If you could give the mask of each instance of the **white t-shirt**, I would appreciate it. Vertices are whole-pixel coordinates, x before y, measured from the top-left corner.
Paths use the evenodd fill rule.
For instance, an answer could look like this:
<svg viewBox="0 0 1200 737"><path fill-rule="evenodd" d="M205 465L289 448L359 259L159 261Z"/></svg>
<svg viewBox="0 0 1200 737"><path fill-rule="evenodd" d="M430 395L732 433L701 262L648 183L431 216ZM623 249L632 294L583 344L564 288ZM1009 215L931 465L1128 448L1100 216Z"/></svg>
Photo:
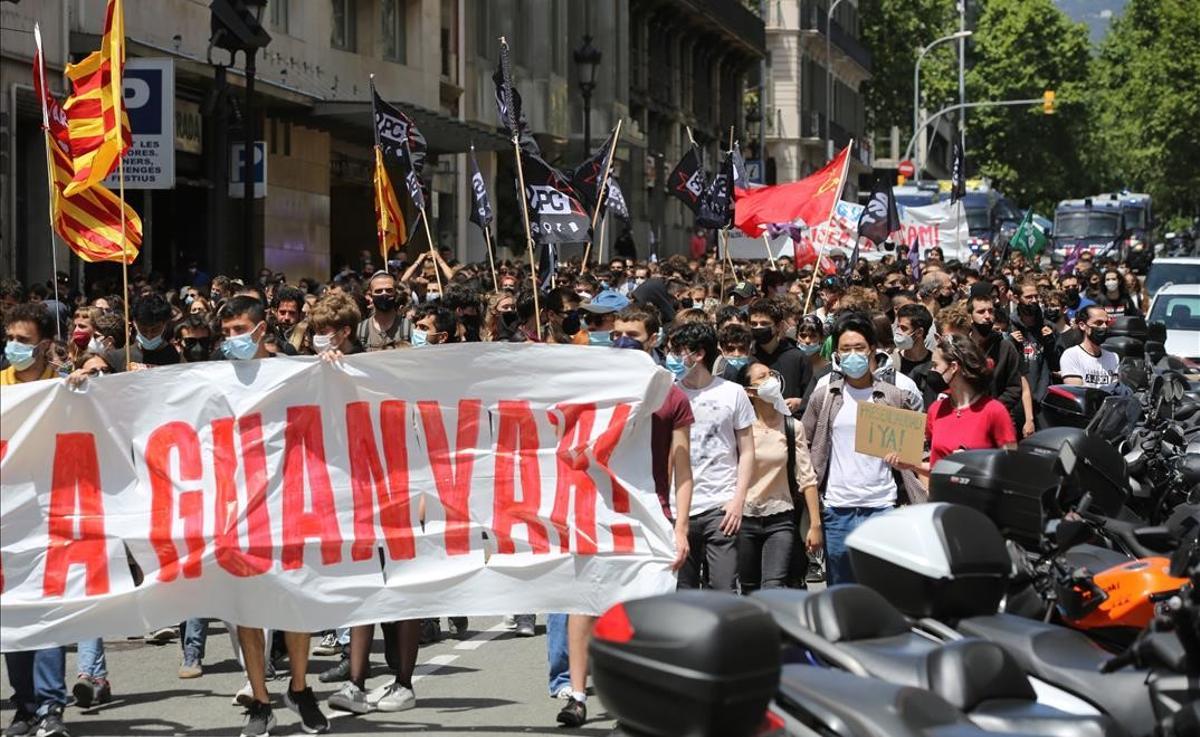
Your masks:
<svg viewBox="0 0 1200 737"><path fill-rule="evenodd" d="M897 489L891 469L882 459L856 452L855 443L858 402L871 401L873 391L871 387L858 389L846 384L842 388L843 404L833 422L830 446L831 451L824 504L829 507L856 507L877 508L894 506L897 496Z"/></svg>
<svg viewBox="0 0 1200 737"><path fill-rule="evenodd" d="M690 401L694 420L690 430L692 473L694 484L690 512L691 516L722 506L733 498L736 489L738 456L736 431L752 427L756 415L744 387L715 376L710 384L700 389L692 389L681 383L676 384ZM674 513L674 496L672 502Z"/></svg>
<svg viewBox="0 0 1200 737"><path fill-rule="evenodd" d="M1060 372L1063 377L1079 377L1085 386L1095 388L1107 388L1118 381L1119 358L1115 353L1102 349L1098 358L1085 351L1082 345L1075 345L1063 352L1060 361Z"/></svg>

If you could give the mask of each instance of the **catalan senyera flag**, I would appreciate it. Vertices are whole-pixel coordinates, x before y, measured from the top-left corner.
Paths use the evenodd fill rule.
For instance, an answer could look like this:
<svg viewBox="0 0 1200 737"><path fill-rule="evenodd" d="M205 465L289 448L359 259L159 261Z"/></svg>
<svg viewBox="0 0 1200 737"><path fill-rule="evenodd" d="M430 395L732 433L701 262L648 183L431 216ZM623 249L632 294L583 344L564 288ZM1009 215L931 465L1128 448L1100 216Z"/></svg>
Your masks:
<svg viewBox="0 0 1200 737"><path fill-rule="evenodd" d="M39 30L35 27L37 46L34 62L34 88L42 107L50 172L52 176L51 199L51 219L54 230L80 258L86 261L121 261L124 253L125 263L131 263L137 256L142 240L142 223L136 211L129 204L124 206L124 240L122 236L121 200L102 185L98 184L74 195L67 195L64 191L74 177L73 160L70 151L70 137L66 113L46 87Z"/></svg>
<svg viewBox="0 0 1200 737"><path fill-rule="evenodd" d="M120 157L130 146L131 136L128 118L123 105L123 67L125 60L125 39L122 0L108 0L104 33L100 50L89 55L79 63L66 66L66 74L71 79L74 91L63 107L67 114L74 174L65 192L70 196L98 184L113 171Z"/></svg>
<svg viewBox="0 0 1200 737"><path fill-rule="evenodd" d="M402 249L408 239L406 223L398 202L395 191L385 167L382 151L379 146L375 146L375 166L373 179L375 196L375 208L377 224L377 233L382 262L385 269L389 251L393 248Z"/></svg>

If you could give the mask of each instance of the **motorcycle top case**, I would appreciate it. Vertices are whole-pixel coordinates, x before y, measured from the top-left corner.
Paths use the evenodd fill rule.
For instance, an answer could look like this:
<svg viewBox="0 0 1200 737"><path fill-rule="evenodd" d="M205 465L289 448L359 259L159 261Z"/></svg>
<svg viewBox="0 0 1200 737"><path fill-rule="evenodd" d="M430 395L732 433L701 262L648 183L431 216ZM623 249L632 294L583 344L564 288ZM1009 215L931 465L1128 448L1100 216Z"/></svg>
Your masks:
<svg viewBox="0 0 1200 737"><path fill-rule="evenodd" d="M929 500L966 505L984 514L1005 537L1032 549L1039 548L1044 528L1043 498L1052 498L1059 480L1046 469L1030 466L1030 459L1014 451L992 449L959 451L944 458L930 471Z"/></svg>
<svg viewBox="0 0 1200 737"><path fill-rule="evenodd" d="M985 515L968 506L944 503L930 503L900 507L869 518L847 537L846 543L857 582L879 592L907 616L952 619L995 613L1004 594L1012 565L1005 543L995 526Z"/></svg>
<svg viewBox="0 0 1200 737"><path fill-rule="evenodd" d="M1135 315L1133 316L1122 315L1113 317L1109 327L1109 337L1129 337L1144 342L1148 336L1148 326L1144 317Z"/></svg>
<svg viewBox="0 0 1200 737"><path fill-rule="evenodd" d="M1021 441L1016 452L1025 459L1027 473L1052 479L1056 485L1060 478L1055 472L1055 462L1064 444L1070 442L1077 459L1074 478L1067 481L1061 495L1053 500L1058 509L1051 510L1057 516L1075 505L1086 491L1093 495L1089 511L1110 517L1118 517L1130 493L1128 482L1129 474L1124 456L1115 448L1101 438L1079 429L1067 427L1055 427L1040 431Z"/></svg>
<svg viewBox="0 0 1200 737"><path fill-rule="evenodd" d="M1069 427L1084 428L1100 407L1105 398L1109 396L1106 392L1094 388L1070 385L1050 385L1042 399L1041 412L1046 424L1052 427Z"/></svg>
<svg viewBox="0 0 1200 737"><path fill-rule="evenodd" d="M781 641L778 627L764 606L742 597L708 591L684 591L615 605L597 621L590 647L593 681L601 700L622 725L635 734L659 737L737 737L753 734L763 720L781 674Z"/></svg>

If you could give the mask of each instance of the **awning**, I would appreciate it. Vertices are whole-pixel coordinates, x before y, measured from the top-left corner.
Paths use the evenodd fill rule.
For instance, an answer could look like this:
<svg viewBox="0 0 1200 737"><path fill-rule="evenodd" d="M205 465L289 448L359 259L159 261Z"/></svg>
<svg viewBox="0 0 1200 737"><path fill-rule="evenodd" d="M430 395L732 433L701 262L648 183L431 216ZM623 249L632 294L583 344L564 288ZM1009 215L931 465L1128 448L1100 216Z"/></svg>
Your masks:
<svg viewBox="0 0 1200 737"><path fill-rule="evenodd" d="M417 127L425 137L431 154L468 152L472 144L479 150L499 150L511 148L511 141L502 134L499 129L455 119L445 114L410 103L391 102L398 108L412 117ZM370 102L317 102L305 116L308 121L337 135L345 140L372 146L374 139Z"/></svg>

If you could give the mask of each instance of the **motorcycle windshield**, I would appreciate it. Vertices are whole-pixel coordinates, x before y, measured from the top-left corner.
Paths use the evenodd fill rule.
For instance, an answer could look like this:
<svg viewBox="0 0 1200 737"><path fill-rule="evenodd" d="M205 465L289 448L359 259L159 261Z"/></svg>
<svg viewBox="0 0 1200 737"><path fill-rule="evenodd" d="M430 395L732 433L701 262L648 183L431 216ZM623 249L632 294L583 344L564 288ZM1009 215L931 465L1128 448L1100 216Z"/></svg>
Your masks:
<svg viewBox="0 0 1200 737"><path fill-rule="evenodd" d="M1135 396L1110 396L1104 400L1099 410L1089 425L1088 432L1092 433L1115 445L1122 439L1131 435L1141 415L1141 405Z"/></svg>

